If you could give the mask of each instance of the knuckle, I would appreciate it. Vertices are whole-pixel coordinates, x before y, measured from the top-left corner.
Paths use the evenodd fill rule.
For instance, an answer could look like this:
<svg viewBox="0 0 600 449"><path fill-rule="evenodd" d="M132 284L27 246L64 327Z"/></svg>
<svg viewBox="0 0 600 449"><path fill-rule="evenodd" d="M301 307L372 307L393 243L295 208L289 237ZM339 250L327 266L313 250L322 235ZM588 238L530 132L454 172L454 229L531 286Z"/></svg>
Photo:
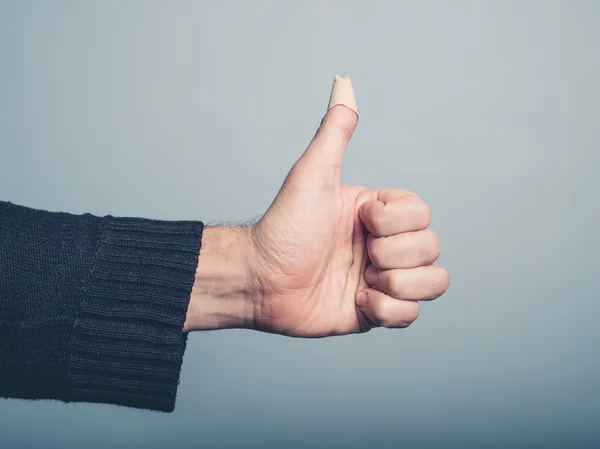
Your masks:
<svg viewBox="0 0 600 449"><path fill-rule="evenodd" d="M368 254L371 261L377 268L382 268L384 260L383 259L384 252L382 246L382 239L380 238L372 237L370 234L367 240L367 244Z"/></svg>
<svg viewBox="0 0 600 449"><path fill-rule="evenodd" d="M391 311L389 305L384 302L379 305L379 306L375 313L376 318L379 324L384 327L389 328L394 326L393 319L393 311Z"/></svg>
<svg viewBox="0 0 600 449"><path fill-rule="evenodd" d="M415 302L410 304L405 313L403 318L403 322L404 326L402 327L408 327L419 317L420 313L420 304L417 302Z"/></svg>
<svg viewBox="0 0 600 449"><path fill-rule="evenodd" d="M354 132L354 128L351 123L339 114L330 114L332 115L327 115L322 124L321 128L329 128L331 132L334 132L338 134L345 140L350 140Z"/></svg>
<svg viewBox="0 0 600 449"><path fill-rule="evenodd" d="M383 287L389 295L399 300L412 300L418 298L420 285L409 279L407 279L404 270L390 270L388 271L384 271L380 276L380 281Z"/></svg>
<svg viewBox="0 0 600 449"><path fill-rule="evenodd" d="M391 188L383 188L378 190L378 199L383 202L395 201L402 198L411 196L416 195L411 191L400 188L393 187Z"/></svg>
<svg viewBox="0 0 600 449"><path fill-rule="evenodd" d="M401 299L410 296L410 292L406 285L399 276L397 276L393 271L386 274L384 281L387 286L388 291L390 295L396 298Z"/></svg>
<svg viewBox="0 0 600 449"><path fill-rule="evenodd" d="M425 226L429 226L431 222L431 213L430 209L426 203L419 197L415 195L411 195L408 201L410 201L410 205L415 214L419 217L419 221Z"/></svg>
<svg viewBox="0 0 600 449"><path fill-rule="evenodd" d="M449 287L450 281L449 274L445 268L441 267L440 266L440 271L439 278L436 284L436 288L440 295L447 291Z"/></svg>
<svg viewBox="0 0 600 449"><path fill-rule="evenodd" d="M432 281L431 288L431 299L435 299L445 293L449 287L450 280L447 270L442 267L438 267L438 273Z"/></svg>
<svg viewBox="0 0 600 449"><path fill-rule="evenodd" d="M438 259L441 253L441 243L439 238L436 233L429 229L425 232L427 233L425 240L424 248L422 254L424 260L428 262L432 262Z"/></svg>
<svg viewBox="0 0 600 449"><path fill-rule="evenodd" d="M381 235L382 231L383 223L383 216L380 210L375 208L371 208L369 211L369 216L371 223L373 232L377 235Z"/></svg>

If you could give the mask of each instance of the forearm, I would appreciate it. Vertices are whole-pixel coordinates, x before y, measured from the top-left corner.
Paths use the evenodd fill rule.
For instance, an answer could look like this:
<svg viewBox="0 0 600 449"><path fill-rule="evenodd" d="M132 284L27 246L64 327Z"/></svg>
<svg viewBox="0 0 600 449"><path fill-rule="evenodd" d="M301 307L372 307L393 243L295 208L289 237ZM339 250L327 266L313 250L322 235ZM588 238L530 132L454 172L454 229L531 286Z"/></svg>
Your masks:
<svg viewBox="0 0 600 449"><path fill-rule="evenodd" d="M250 227L205 227L203 234L203 240L185 324L184 331L210 330L238 328L254 329L259 302L255 299L260 296L261 287L252 274L251 263Z"/></svg>

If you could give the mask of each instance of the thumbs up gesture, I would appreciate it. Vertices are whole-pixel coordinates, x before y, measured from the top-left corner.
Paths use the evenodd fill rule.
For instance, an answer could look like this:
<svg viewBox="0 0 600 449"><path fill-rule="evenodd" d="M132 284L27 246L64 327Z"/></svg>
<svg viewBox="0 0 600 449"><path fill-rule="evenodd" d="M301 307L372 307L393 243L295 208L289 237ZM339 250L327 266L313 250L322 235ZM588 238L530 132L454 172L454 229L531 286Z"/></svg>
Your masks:
<svg viewBox="0 0 600 449"><path fill-rule="evenodd" d="M314 138L290 171L275 199L261 219L253 226L242 228L206 228L194 292L198 298L190 304L188 329L242 327L297 337L320 337L365 332L374 327L402 328L410 325L419 316L419 301L432 300L444 293L449 284L448 274L441 266L434 264L440 253L439 238L429 229L430 212L424 201L411 192L394 188L374 189L358 185L340 184L340 170L344 153L357 125L358 113L350 78L335 77L329 107ZM193 321L204 313L204 320Z"/></svg>

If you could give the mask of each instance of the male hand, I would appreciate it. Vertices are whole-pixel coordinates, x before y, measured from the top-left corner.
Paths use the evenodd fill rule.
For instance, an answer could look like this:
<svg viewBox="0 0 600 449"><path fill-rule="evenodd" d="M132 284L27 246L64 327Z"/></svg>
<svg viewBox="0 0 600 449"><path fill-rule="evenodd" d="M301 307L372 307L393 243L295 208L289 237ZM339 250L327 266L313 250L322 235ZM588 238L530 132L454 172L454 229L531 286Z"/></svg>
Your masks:
<svg viewBox="0 0 600 449"><path fill-rule="evenodd" d="M348 78L334 84L332 98L341 98L340 104L334 105L325 116L316 135L302 156L293 166L276 198L259 222L248 228L206 228L204 235L196 282L184 330L242 327L297 337L321 337L363 332L378 326L400 328L409 326L419 315L419 301L435 299L447 290L449 278L444 268L434 264L440 253L439 238L428 227L430 223L430 210L419 197L407 191L393 188L373 189L361 186L340 184L340 171L343 155L357 124L352 88Z"/></svg>

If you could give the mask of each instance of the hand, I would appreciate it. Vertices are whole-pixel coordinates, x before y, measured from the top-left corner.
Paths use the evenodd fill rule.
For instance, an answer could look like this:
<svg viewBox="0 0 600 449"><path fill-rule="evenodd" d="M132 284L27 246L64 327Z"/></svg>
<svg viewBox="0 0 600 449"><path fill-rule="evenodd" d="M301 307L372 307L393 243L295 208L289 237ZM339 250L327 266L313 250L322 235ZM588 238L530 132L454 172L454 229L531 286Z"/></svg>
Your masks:
<svg viewBox="0 0 600 449"><path fill-rule="evenodd" d="M340 168L344 152L356 127L358 116L351 108L339 104L329 110L311 144L293 167L273 203L258 223L248 228L207 228L204 235L197 279L184 330L242 327L297 337L319 337L364 332L376 326L407 327L419 316L419 301L436 299L447 289L449 282L447 272L435 262L440 252L439 239L429 228L430 212L424 202L414 194L400 189L371 189L359 185L340 185Z"/></svg>

